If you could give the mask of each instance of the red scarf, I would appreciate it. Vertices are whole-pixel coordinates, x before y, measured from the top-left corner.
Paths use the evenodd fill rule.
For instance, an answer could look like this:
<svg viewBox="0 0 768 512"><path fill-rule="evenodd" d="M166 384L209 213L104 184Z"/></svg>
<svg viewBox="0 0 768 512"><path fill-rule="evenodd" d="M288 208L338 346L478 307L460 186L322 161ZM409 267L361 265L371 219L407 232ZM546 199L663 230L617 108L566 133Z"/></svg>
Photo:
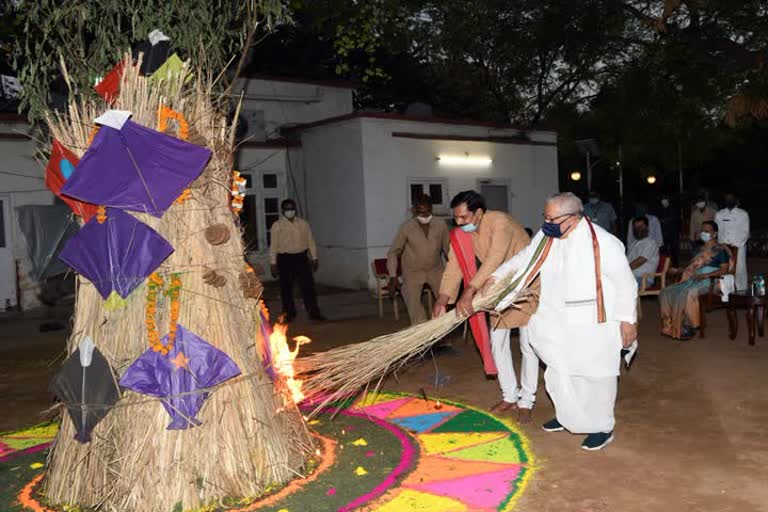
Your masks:
<svg viewBox="0 0 768 512"><path fill-rule="evenodd" d="M472 243L472 235L463 231L459 228L453 228L450 233L451 246L463 275L464 286L467 287L477 272L476 260ZM470 327L476 344L480 352L485 373L489 375L497 375L497 370L492 356L489 331L485 312L477 312L469 318Z"/></svg>

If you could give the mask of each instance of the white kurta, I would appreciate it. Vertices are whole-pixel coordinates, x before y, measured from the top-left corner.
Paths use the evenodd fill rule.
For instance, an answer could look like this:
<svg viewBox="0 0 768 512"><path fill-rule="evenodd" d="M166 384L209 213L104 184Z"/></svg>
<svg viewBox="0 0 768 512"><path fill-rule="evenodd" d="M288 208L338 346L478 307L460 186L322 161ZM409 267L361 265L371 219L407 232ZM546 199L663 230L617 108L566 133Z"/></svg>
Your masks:
<svg viewBox="0 0 768 512"><path fill-rule="evenodd" d="M663 233L660 221L655 215L649 214L645 215L648 220L648 237L654 241L659 248L664 245ZM632 227L634 218L629 221L627 233L627 247L632 246L637 240L634 235Z"/></svg>
<svg viewBox="0 0 768 512"><path fill-rule="evenodd" d="M746 244L750 235L750 222L748 213L744 210L738 207L733 209L724 208L716 213L715 220L719 229L718 240L722 243L738 247L738 253L736 265L735 283L737 290L747 290L749 286L746 262L747 252Z"/></svg>
<svg viewBox="0 0 768 512"><path fill-rule="evenodd" d="M583 219L566 239L555 239L540 272L541 290L538 310L532 317L528 325L531 343L537 354L546 363L545 382L556 408L557 419L565 428L574 433L611 432L614 425L613 413L620 362L621 341L620 322L636 323L637 283L630 268L621 242L599 226L594 226L600 247L601 257L601 274L607 321L597 324L596 281L595 277L592 238L587 222ZM494 274L495 278L525 267L544 235L539 231L528 248L503 264Z"/></svg>

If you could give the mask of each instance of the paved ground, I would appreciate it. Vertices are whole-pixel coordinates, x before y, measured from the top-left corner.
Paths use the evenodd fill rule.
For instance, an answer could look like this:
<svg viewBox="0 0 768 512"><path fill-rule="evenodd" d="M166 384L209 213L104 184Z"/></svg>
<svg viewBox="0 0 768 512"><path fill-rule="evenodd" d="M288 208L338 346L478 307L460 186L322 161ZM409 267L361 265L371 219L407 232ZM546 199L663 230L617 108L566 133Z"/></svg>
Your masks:
<svg viewBox="0 0 768 512"><path fill-rule="evenodd" d="M622 376L617 407L617 441L601 453L588 453L578 449L582 438L564 433L546 434L537 426L552 417L552 407L541 386L533 425L526 426L540 469L519 505L519 510L541 512L678 511L747 512L768 510L768 381L764 377L768 362L768 338L760 339L754 348L747 345L743 311L739 317L741 331L736 341L727 340L724 311L713 313L707 339L681 343L658 336L658 312L654 299L645 302L641 331L641 350L631 370ZM47 384L64 346L64 331L39 334L37 327L44 317L29 315L0 319L0 431L29 424L50 402ZM498 400L497 384L483 376L475 348L457 336L452 339L453 347L421 362L384 384L387 389L417 392L425 386L428 393L487 408ZM300 321L291 327L291 334L306 334L315 340L307 347L316 350L367 339L405 325L404 319L396 324L389 309L384 319L377 318L375 302L364 293L323 295L321 305L332 321L321 324ZM435 371L441 376L442 385L434 389ZM519 364L519 350L513 351L515 363ZM58 314L66 319L65 307Z"/></svg>

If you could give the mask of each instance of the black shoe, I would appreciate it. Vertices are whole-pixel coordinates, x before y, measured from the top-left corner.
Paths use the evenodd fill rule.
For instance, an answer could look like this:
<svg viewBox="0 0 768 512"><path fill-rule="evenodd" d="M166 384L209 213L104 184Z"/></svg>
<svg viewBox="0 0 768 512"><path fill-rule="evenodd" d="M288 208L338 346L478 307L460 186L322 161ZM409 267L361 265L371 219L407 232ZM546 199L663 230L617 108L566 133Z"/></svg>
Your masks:
<svg viewBox="0 0 768 512"><path fill-rule="evenodd" d="M327 321L327 318L322 315L322 314L318 312L318 313L311 314L310 317L312 320L320 322L324 322Z"/></svg>
<svg viewBox="0 0 768 512"><path fill-rule="evenodd" d="M563 426L560 424L556 418L554 418L547 422L542 425L542 429L547 432L559 432L565 430Z"/></svg>
<svg viewBox="0 0 768 512"><path fill-rule="evenodd" d="M592 433L587 436L582 444L582 449L590 451L594 451L602 449L614 440L613 431L608 433Z"/></svg>

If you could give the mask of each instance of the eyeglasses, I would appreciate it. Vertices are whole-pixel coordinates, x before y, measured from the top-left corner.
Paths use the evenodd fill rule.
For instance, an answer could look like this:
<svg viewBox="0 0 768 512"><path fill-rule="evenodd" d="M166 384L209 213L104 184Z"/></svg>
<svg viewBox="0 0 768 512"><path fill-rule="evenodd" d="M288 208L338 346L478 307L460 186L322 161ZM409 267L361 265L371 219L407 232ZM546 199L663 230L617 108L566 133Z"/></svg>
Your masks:
<svg viewBox="0 0 768 512"><path fill-rule="evenodd" d="M566 218L577 214L575 213L566 213L568 214L564 214L554 217L547 217L546 214L542 214L543 218L544 218L545 222L551 223L555 223L558 219Z"/></svg>

